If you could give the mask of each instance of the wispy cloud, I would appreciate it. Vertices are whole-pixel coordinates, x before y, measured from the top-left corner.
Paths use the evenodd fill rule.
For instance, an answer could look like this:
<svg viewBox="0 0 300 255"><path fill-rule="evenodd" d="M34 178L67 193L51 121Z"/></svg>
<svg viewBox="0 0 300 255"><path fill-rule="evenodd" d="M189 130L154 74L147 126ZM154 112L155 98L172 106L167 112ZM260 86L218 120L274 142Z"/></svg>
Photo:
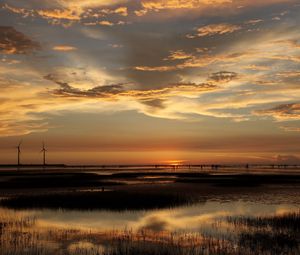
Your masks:
<svg viewBox="0 0 300 255"><path fill-rule="evenodd" d="M77 112L114 112L131 110L152 117L178 120L211 119L237 121L262 121L272 125L278 125L277 121L299 121L299 71L300 53L297 8L292 0L244 1L219 0L196 1L163 0L123 1L76 0L42 1L37 2L30 0L25 3L21 1L7 1L2 5L1 16L3 24L12 23L10 27L0 27L0 111L1 135L13 135L47 130L50 116L70 111ZM271 20L276 16L280 17L279 21Z"/></svg>
<svg viewBox="0 0 300 255"><path fill-rule="evenodd" d="M299 120L300 118L300 103L292 103L288 104L285 104L279 105L273 108L264 110L259 110L255 112L255 113L259 115L270 116L274 118L279 121L294 120Z"/></svg>
<svg viewBox="0 0 300 255"><path fill-rule="evenodd" d="M194 56L191 54L186 53L182 50L178 50L174 51L171 51L169 56L166 58L164 59L167 60L182 60L191 58Z"/></svg>
<svg viewBox="0 0 300 255"><path fill-rule="evenodd" d="M90 1L84 1L81 3L78 1L65 1L53 1L53 7L49 8L47 4L47 1L43 2L45 4L45 8L29 8L27 7L31 5L26 5L27 8L23 8L18 7L7 4L3 4L3 8L13 13L22 15L23 18L32 17L37 17L49 20L50 24L60 24L66 26L71 25L75 23L82 22L83 24L88 23L98 23L105 17L112 15L118 15L122 17L128 16L128 10L126 6L117 6L121 3L127 1ZM88 20L92 19L94 20L92 22L88 22Z"/></svg>
<svg viewBox="0 0 300 255"><path fill-rule="evenodd" d="M53 9L49 10L45 9L46 10L37 10L36 13L40 16L46 19L54 19L58 20L62 19L65 20L78 21L81 19L79 13L73 10L67 9Z"/></svg>
<svg viewBox="0 0 300 255"><path fill-rule="evenodd" d="M225 23L222 23L218 24L211 24L198 28L196 34L192 35L187 35L188 38L203 37L207 36L220 35L231 33L242 29L242 27L238 25L231 24Z"/></svg>
<svg viewBox="0 0 300 255"><path fill-rule="evenodd" d="M299 127L293 126L280 126L281 129L288 132L300 132L300 127L298 126Z"/></svg>

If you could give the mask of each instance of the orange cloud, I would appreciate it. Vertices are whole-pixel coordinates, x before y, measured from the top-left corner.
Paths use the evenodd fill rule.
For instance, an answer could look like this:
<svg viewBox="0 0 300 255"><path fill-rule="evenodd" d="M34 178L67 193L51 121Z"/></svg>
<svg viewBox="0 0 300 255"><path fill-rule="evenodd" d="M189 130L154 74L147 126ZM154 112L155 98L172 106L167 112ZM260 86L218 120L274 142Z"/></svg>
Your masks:
<svg viewBox="0 0 300 255"><path fill-rule="evenodd" d="M222 23L220 24L212 24L198 28L197 31L198 32L194 35L188 35L187 37L189 38L200 37L216 35L218 34L221 35L229 33L232 33L241 29L243 28L240 26L226 23Z"/></svg>
<svg viewBox="0 0 300 255"><path fill-rule="evenodd" d="M65 9L54 9L50 10L44 9L46 10L37 10L38 15L47 19L64 19L74 21L78 21L82 18L80 18L80 14L79 12L75 10Z"/></svg>
<svg viewBox="0 0 300 255"><path fill-rule="evenodd" d="M229 13L233 13L242 12L249 8L255 7L266 6L274 4L290 2L295 4L296 0L267 0L263 1L257 0L191 0L187 1L181 0L141 0L141 8L134 11L135 15L140 17L149 14L156 14L163 11L168 12L173 12L169 14L165 13L161 16L163 19L168 18L173 18L179 16L183 16L187 15L187 12L192 13L198 15L200 14L205 15L215 14L222 15L222 10L225 16Z"/></svg>
<svg viewBox="0 0 300 255"><path fill-rule="evenodd" d="M73 9L79 9L98 8L108 6L112 6L120 4L125 3L128 1L126 0L83 0L85 1L79 0L59 0L59 4L64 7L66 8Z"/></svg>
<svg viewBox="0 0 300 255"><path fill-rule="evenodd" d="M120 7L114 10L115 15L116 14L118 14L122 16L128 16L128 11L127 7Z"/></svg>
<svg viewBox="0 0 300 255"><path fill-rule="evenodd" d="M77 50L77 48L72 46L66 45L57 45L52 48L52 49L56 51L72 51Z"/></svg>
<svg viewBox="0 0 300 255"><path fill-rule="evenodd" d="M113 5L124 2L125 1L114 1L110 2L96 1L91 0L89 1L74 1L76 0L66 1L63 0L58 2L57 8L49 9L30 9L20 8L12 6L6 4L2 7L14 13L23 15L24 18L30 16L39 16L45 19L50 20L52 24L57 24L66 25L66 21L73 22L69 24L70 26L74 22L79 22L83 20L104 17L108 15L115 14L122 16L128 16L128 9L126 6L122 6L115 8L107 8L108 6Z"/></svg>
<svg viewBox="0 0 300 255"><path fill-rule="evenodd" d="M183 59L183 63L173 65L153 66L154 67L146 66L138 66L134 67L134 69L139 71L156 72L164 72L177 70L189 68L193 68L206 67L214 63L223 62L233 62L233 63L242 59L248 58L254 55L255 57L256 53L252 52L237 52L235 53L228 54L212 55L190 55L189 58ZM175 61L176 59L173 58ZM177 56L176 53L175 56Z"/></svg>
<svg viewBox="0 0 300 255"><path fill-rule="evenodd" d="M104 21L100 21L98 24L105 26L114 26L114 23L111 22L106 20L102 20Z"/></svg>
<svg viewBox="0 0 300 255"><path fill-rule="evenodd" d="M232 0L192 0L188 1L176 0L143 0L142 3L143 8L147 10L153 10L158 11L156 10L171 9L190 9L202 7L204 5L214 5L221 4L232 3Z"/></svg>
<svg viewBox="0 0 300 255"><path fill-rule="evenodd" d="M141 71L145 71L154 72L152 71L160 72L173 71L179 68L176 67L178 66L159 66L155 67L143 66L137 66L133 68L136 70Z"/></svg>
<svg viewBox="0 0 300 255"><path fill-rule="evenodd" d="M181 60L191 58L193 57L193 55L185 53L183 50L179 50L175 51L171 51L170 53L170 56L165 59L166 60Z"/></svg>

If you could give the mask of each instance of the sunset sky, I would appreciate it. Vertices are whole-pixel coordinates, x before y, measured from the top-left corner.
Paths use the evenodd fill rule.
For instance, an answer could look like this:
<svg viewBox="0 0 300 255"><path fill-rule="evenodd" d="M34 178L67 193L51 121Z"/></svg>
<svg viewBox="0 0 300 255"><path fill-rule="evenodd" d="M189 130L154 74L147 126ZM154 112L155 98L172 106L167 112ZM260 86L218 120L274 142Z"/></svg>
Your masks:
<svg viewBox="0 0 300 255"><path fill-rule="evenodd" d="M300 0L73 0L2 0L0 4L0 163L16 163L16 145L22 140L22 163L41 163L42 158L40 152L44 140L48 149L48 163L93 164L165 163L175 161L189 163L230 163L277 162L300 163Z"/></svg>

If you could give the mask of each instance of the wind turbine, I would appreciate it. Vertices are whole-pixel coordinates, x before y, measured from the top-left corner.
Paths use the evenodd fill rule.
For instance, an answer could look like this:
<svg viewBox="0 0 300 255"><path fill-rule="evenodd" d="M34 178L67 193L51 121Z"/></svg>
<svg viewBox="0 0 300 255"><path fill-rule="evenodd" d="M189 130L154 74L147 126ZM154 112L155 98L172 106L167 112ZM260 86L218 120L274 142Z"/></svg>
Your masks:
<svg viewBox="0 0 300 255"><path fill-rule="evenodd" d="M45 147L45 143L43 141L43 146L41 151L39 151L43 153L43 164L45 167L46 163L46 151L47 151Z"/></svg>
<svg viewBox="0 0 300 255"><path fill-rule="evenodd" d="M20 162L21 148L22 140L21 140L16 148L17 150L17 158L18 166L20 166Z"/></svg>

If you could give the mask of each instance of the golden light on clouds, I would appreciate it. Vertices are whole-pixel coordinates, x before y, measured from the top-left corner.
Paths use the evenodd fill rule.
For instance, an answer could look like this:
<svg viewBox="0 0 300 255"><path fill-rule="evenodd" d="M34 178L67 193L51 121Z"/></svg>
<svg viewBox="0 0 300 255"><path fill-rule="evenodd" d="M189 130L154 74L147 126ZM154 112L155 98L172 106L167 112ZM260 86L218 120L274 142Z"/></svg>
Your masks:
<svg viewBox="0 0 300 255"><path fill-rule="evenodd" d="M37 14L47 19L64 19L73 21L77 21L80 20L80 16L79 13L74 10L64 9L54 9L50 10L37 10Z"/></svg>
<svg viewBox="0 0 300 255"><path fill-rule="evenodd" d="M171 135L174 142L170 151L188 149L196 161L199 150L193 141L213 140L202 149L213 150L213 146L218 147L217 140L236 141L231 149L238 151L247 137L253 137L250 141L271 135L279 140L287 135L297 137L300 125L300 110L299 66L300 62L299 3L295 0L270 0L266 1L246 0L204 0L182 1L178 0L108 1L90 0L86 1L72 0L38 1L9 1L3 0L0 19L4 25L0 27L0 136L10 142L18 136L47 135L55 140L59 134L71 133L75 142L88 135L114 138L120 132L119 142L112 139L106 142L104 148L127 150L125 143L142 141L150 133L154 144L140 143L144 149L167 148L161 145L162 138ZM269 144L267 157L282 154L299 154L292 145L281 142L280 146ZM165 161L174 158L190 158L169 153L159 160ZM146 129L150 126L153 133ZM226 146L224 154L228 155Z"/></svg>
<svg viewBox="0 0 300 255"><path fill-rule="evenodd" d="M100 25L109 26L113 26L114 24L112 22L108 21L100 21L99 23Z"/></svg>
<svg viewBox="0 0 300 255"><path fill-rule="evenodd" d="M209 36L218 34L221 35L234 32L241 29L241 26L230 24L224 23L220 23L222 24L212 24L202 27L198 28L195 36L201 37L205 36ZM190 35L189 37L191 37Z"/></svg>
<svg viewBox="0 0 300 255"><path fill-rule="evenodd" d="M129 1L127 0L87 0L83 1L79 0L55 0L54 3L56 3L64 7L72 9L79 8L95 8L99 7L115 5L125 3Z"/></svg>
<svg viewBox="0 0 300 255"><path fill-rule="evenodd" d="M72 51L77 50L77 48L73 46L65 45L57 45L53 47L53 50L58 51Z"/></svg>
<svg viewBox="0 0 300 255"><path fill-rule="evenodd" d="M189 1L175 0L144 0L142 1L142 5L147 11L147 9L151 10L172 9L194 9L203 7L203 5L212 5L225 4L232 3L232 0L193 0Z"/></svg>

